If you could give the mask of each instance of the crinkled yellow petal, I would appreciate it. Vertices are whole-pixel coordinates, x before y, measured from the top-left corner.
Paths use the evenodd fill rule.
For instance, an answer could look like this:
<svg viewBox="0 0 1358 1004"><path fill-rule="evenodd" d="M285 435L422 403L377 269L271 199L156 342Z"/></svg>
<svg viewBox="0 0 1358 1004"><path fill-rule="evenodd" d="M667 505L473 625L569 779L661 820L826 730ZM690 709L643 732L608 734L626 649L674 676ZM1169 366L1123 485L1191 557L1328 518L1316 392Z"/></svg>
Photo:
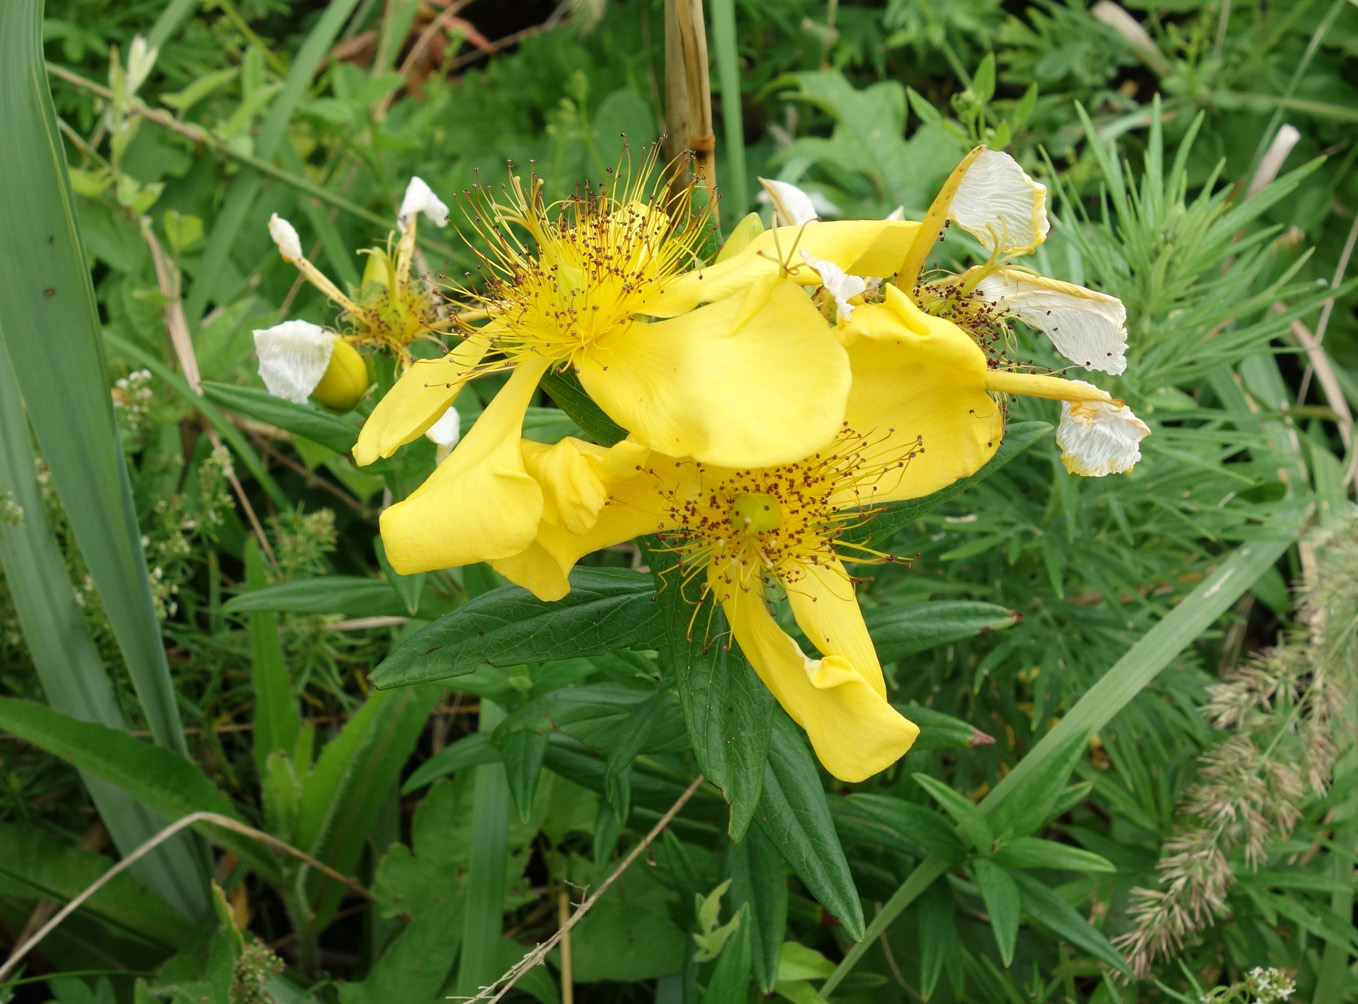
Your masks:
<svg viewBox="0 0 1358 1004"><path fill-rule="evenodd" d="M986 392L987 359L973 340L954 323L925 314L894 286L886 286L884 303L859 306L839 331L848 349L853 376L845 423L865 440L865 456L884 471L876 482L856 482L845 489L852 494L837 501L861 505L925 496L975 472L994 455L1003 436L1003 414Z"/></svg>
<svg viewBox="0 0 1358 1004"><path fill-rule="evenodd" d="M799 286L784 279L769 276L745 294L729 297L677 318L651 323L635 323L604 338L576 361L581 385L605 412L645 446L662 453L729 467L771 466L802 459L833 438L841 427L850 380L848 358L823 318Z"/></svg>
<svg viewBox="0 0 1358 1004"><path fill-rule="evenodd" d="M543 520L560 526L574 535L584 533L594 525L617 481L635 476L637 465L649 455L649 451L635 442L625 440L610 449L568 436L552 446L526 440L521 445L526 470L540 483L544 493Z"/></svg>
<svg viewBox="0 0 1358 1004"><path fill-rule="evenodd" d="M712 265L693 270L666 284L663 292L649 302L643 312L656 317L676 317L703 303L710 303L745 289L767 276L779 274L785 261L803 270L797 280L819 285L818 273L807 269L800 253L803 249L817 258L829 261L853 276L890 277L899 267L920 225L915 221L873 220L816 222L800 227L782 227L762 232L739 252Z"/></svg>
<svg viewBox="0 0 1358 1004"><path fill-rule="evenodd" d="M1045 206L1046 188L1032 179L1011 156L999 151L982 149L969 166L950 204L949 214L954 221L974 235L991 254L1008 257L1030 252L1045 240L1049 227Z"/></svg>
<svg viewBox="0 0 1358 1004"><path fill-rule="evenodd" d="M497 572L544 600L557 600L569 592L568 574L583 555L671 526L670 511L677 498L697 491L697 473L694 465L652 455L648 460L634 443L622 443L608 450L572 439L573 447L592 464L607 494L607 502L595 515L591 525L577 534L545 518L539 524L534 540L521 551L490 562ZM544 491L549 494L559 489L544 484ZM645 471L636 469L645 461Z"/></svg>
<svg viewBox="0 0 1358 1004"><path fill-rule="evenodd" d="M779 570L796 621L811 643L823 654L841 656L848 660L882 697L886 698L886 687L879 661L856 598L853 584L841 563L833 559L827 564L799 564L794 568Z"/></svg>
<svg viewBox="0 0 1358 1004"><path fill-rule="evenodd" d="M376 406L366 422L352 451L356 463L361 466L392 455L399 447L416 439L442 417L488 349L488 338L478 334L467 338L449 354L441 359L416 361Z"/></svg>
<svg viewBox="0 0 1358 1004"><path fill-rule="evenodd" d="M808 659L775 622L758 590L729 589L713 570L708 581L717 590L738 645L785 711L806 731L818 759L832 775L846 782L859 782L885 769L907 752L918 736L918 727L898 713L847 658L833 654L819 660Z"/></svg>
<svg viewBox="0 0 1358 1004"><path fill-rule="evenodd" d="M402 575L496 559L519 553L533 542L543 509L543 493L537 481L526 472L520 447L521 423L547 362L522 363L450 455L412 495L382 512L380 523L382 537L391 565Z"/></svg>

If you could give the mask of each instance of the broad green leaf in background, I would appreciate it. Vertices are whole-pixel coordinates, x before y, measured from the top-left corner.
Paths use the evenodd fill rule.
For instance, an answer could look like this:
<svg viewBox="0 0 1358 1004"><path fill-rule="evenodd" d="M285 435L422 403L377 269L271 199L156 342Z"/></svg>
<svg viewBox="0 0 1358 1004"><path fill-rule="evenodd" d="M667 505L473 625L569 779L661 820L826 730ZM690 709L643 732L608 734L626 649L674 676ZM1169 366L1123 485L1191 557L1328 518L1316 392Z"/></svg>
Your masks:
<svg viewBox="0 0 1358 1004"><path fill-rule="evenodd" d="M1023 912L1036 922L1050 929L1060 938L1081 949L1130 978L1131 971L1125 960L1104 935L1046 884L1040 880L1021 872L1006 873L1016 885L1021 899Z"/></svg>
<svg viewBox="0 0 1358 1004"><path fill-rule="evenodd" d="M800 729L781 711L774 714L766 772L755 823L824 908L838 918L850 938L857 941L863 938L864 922L861 903L827 804L817 765Z"/></svg>
<svg viewBox="0 0 1358 1004"><path fill-rule="evenodd" d="M62 901L70 901L106 872L113 865L107 857L81 848L64 846L34 829L6 823L0 825L0 845L6 850L0 864L0 896L27 899L47 898ZM171 950L183 946L192 933L183 914L150 893L129 874L121 874L111 880L89 899L82 909L112 925Z"/></svg>
<svg viewBox="0 0 1358 1004"><path fill-rule="evenodd" d="M462 944L455 985L458 996L472 997L482 987L491 984L502 972L496 949L502 938L506 888L505 870L509 860L510 820L510 792L505 763L490 763L476 767L473 772L473 801L471 818L466 895L463 901L465 916ZM483 698L477 730L490 734L504 718L504 709Z"/></svg>
<svg viewBox="0 0 1358 1004"><path fill-rule="evenodd" d="M706 1004L744 1004L748 1001L751 965L751 927L750 906L742 905L737 913L738 925L727 939L717 959L703 999Z"/></svg>
<svg viewBox="0 0 1358 1004"><path fill-rule="evenodd" d="M338 986L340 1004L424 1004L437 998L456 959L463 928L463 902L459 900L437 906L418 915L382 953L362 981L342 983Z"/></svg>
<svg viewBox="0 0 1358 1004"><path fill-rule="evenodd" d="M231 802L195 764L169 750L144 743L127 733L95 723L79 721L40 705L9 698L0 698L0 728L118 786L125 792L170 819L200 811L209 811L234 819L240 818ZM268 880L277 880L279 872L276 860L257 843L232 831L200 824L213 832L218 843L229 849Z"/></svg>
<svg viewBox="0 0 1358 1004"><path fill-rule="evenodd" d="M431 685L372 695L325 747L303 785L296 830L296 845L342 873L351 875L368 840L370 830L415 745L442 688ZM332 918L344 891L342 885L314 871L308 879L308 894L312 903L318 929L323 929Z"/></svg>
<svg viewBox="0 0 1358 1004"><path fill-rule="evenodd" d="M720 789L731 808L727 831L734 842L742 839L760 803L760 791L764 783L775 702L739 648L729 643L724 612L709 599L700 609L685 594L673 556L653 551L651 557L660 587L658 602L665 620L665 646L661 651L672 669L695 757L706 778ZM691 627L697 634L691 641L688 636Z"/></svg>
<svg viewBox="0 0 1358 1004"><path fill-rule="evenodd" d="M771 992L778 978L780 952L787 922L788 890L784 862L757 827L747 832L745 838L728 849L727 874L731 880L730 903L747 909L753 975L765 993Z"/></svg>
<svg viewBox="0 0 1358 1004"><path fill-rule="evenodd" d="M1014 879L1003 867L986 857L978 857L970 863L990 920L1002 961L1006 969L1012 963L1019 927L1020 899L1019 888Z"/></svg>
<svg viewBox="0 0 1358 1004"><path fill-rule="evenodd" d="M59 137L40 48L42 0L15 0L0 6L0 37L6 38L7 56L0 64L0 118L5 124L5 142L0 145L0 220L0 338L23 393L29 417L72 528L107 613L155 741L181 753L187 752L155 611L124 460L114 418L98 313L70 193L63 143Z"/></svg>
<svg viewBox="0 0 1358 1004"><path fill-rule="evenodd" d="M204 398L222 407L303 437L341 454L347 454L357 440L358 427L354 422L320 408L302 405L274 396L263 388L247 387L204 381L202 385Z"/></svg>
<svg viewBox="0 0 1358 1004"><path fill-rule="evenodd" d="M504 586L478 596L406 639L370 675L375 686L382 690L469 674L482 664L508 666L594 655L621 648L656 648L660 609L655 601L651 576L623 569L577 568L571 574L571 593L553 604L539 600L518 586Z"/></svg>
<svg viewBox="0 0 1358 1004"><path fill-rule="evenodd" d="M406 607L387 580L346 576L329 576L324 578L302 579L272 585L250 586L249 591L239 593L222 605L223 612L253 614L260 612L338 614L348 616L397 616L406 614Z"/></svg>
<svg viewBox="0 0 1358 1004"><path fill-rule="evenodd" d="M881 606L864 610L864 618L880 659L886 663L987 632L1012 626L1020 618L1017 612L994 604L972 601L936 601L925 603Z"/></svg>

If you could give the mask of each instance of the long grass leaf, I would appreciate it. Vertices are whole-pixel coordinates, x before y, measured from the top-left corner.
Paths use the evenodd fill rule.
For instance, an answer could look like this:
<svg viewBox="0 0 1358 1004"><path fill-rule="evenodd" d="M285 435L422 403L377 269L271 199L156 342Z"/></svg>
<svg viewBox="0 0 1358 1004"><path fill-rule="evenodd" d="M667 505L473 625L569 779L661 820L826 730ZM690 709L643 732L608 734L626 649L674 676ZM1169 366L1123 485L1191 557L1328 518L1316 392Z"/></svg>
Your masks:
<svg viewBox="0 0 1358 1004"><path fill-rule="evenodd" d="M23 514L18 525L0 525L0 566L4 569L19 626L48 705L75 718L124 730L128 728L102 660L87 631L57 541L46 521L18 385L6 355L0 352L0 483ZM207 908L205 877L199 870L188 837L171 840L131 868L135 879L191 917ZM164 826L166 821L112 784L84 771L80 775L117 849L126 855Z"/></svg>
<svg viewBox="0 0 1358 1004"><path fill-rule="evenodd" d="M7 39L7 58L0 63L0 121L5 122L5 140L0 146L0 220L0 335L23 393L28 412L44 456L130 672L135 689L155 741L184 754L186 748L156 616L124 459L115 426L97 310L67 179L67 167L41 58L41 0L15 0L0 6L0 37Z"/></svg>

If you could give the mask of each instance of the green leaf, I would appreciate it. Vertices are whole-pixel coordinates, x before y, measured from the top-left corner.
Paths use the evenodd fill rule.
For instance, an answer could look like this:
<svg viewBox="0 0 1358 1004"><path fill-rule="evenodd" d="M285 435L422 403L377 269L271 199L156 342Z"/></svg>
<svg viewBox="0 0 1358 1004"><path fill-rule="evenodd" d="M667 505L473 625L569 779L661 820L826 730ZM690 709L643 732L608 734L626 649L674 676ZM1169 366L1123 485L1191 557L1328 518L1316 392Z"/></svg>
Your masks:
<svg viewBox="0 0 1358 1004"><path fill-rule="evenodd" d="M788 910L788 891L783 860L757 827L748 832L744 839L730 847L727 853L727 873L731 880L731 901L733 905L743 905L749 912L752 968L755 977L764 993L770 992L780 977L780 960ZM825 975L833 968L827 963Z"/></svg>
<svg viewBox="0 0 1358 1004"><path fill-rule="evenodd" d="M297 845L343 874L353 873L375 820L421 734L430 711L443 689L435 686L409 688L395 693L372 694L323 750L316 764L304 781L296 831ZM344 891L341 885L324 875L312 871L308 879L308 893L314 906L318 930L327 926Z"/></svg>
<svg viewBox="0 0 1358 1004"><path fill-rule="evenodd" d="M341 982L338 987L338 998L341 1004L424 1004L437 998L456 959L463 932L463 902L459 900L437 906L421 913L384 949L361 982Z"/></svg>
<svg viewBox="0 0 1358 1004"><path fill-rule="evenodd" d="M718 605L699 607L692 584L686 589L674 553L648 547L647 552L656 580L658 603L661 611L662 665L672 672L694 754L706 779L720 789L730 808L728 833L734 843L743 839L759 803L775 710L774 700L738 647L728 647L720 641L729 637L724 613ZM701 628L704 639L688 639L694 624Z"/></svg>
<svg viewBox="0 0 1358 1004"><path fill-rule="evenodd" d="M66 846L40 830L3 822L0 826L0 846L5 850L0 864L0 897L34 900L44 898L62 901L72 900L108 871L112 864L108 857L81 848ZM80 911L171 951L184 946L192 931L183 914L149 892L129 874L123 873L114 877L89 899Z"/></svg>
<svg viewBox="0 0 1358 1004"><path fill-rule="evenodd" d="M461 956L457 972L455 994L468 997L475 995L479 988L488 985L502 973L494 949L501 939L507 883L505 873L509 860L509 815L510 795L505 765L492 763L476 767L473 772L473 806L469 847L467 888L464 904L466 913ZM489 732L503 716L502 710L491 702L482 699L479 730Z"/></svg>
<svg viewBox="0 0 1358 1004"><path fill-rule="evenodd" d="M347 454L357 440L358 428L352 421L314 407L299 404L274 396L263 388L239 386L208 381L203 381L203 397L222 407L308 439L340 454Z"/></svg>
<svg viewBox="0 0 1358 1004"><path fill-rule="evenodd" d="M824 908L838 918L850 938L856 941L863 936L864 922L861 903L827 806L817 766L800 729L783 713L774 716L764 782L755 823Z"/></svg>
<svg viewBox="0 0 1358 1004"><path fill-rule="evenodd" d="M628 570L604 568L577 568L570 574L571 592L559 602L542 602L518 586L503 586L475 598L406 639L370 674L375 687L386 689L465 675L484 664L509 666L601 654L615 649L655 647L660 614L650 576Z"/></svg>
<svg viewBox="0 0 1358 1004"><path fill-rule="evenodd" d="M401 600L407 614L413 618L418 612L422 588L427 574L420 572L409 575L403 575L395 570L389 562L383 542L379 536L373 539L374 551L386 580Z"/></svg>
<svg viewBox="0 0 1358 1004"><path fill-rule="evenodd" d="M1042 439L1052 430L1052 426L1044 422L1020 422L1011 424L1006 428L1004 440L991 460L973 475L959 480L935 493L924 497L885 505L876 516L845 532L844 537L851 542L862 543L870 540L883 541L891 534L917 520L968 489L988 478Z"/></svg>
<svg viewBox="0 0 1358 1004"><path fill-rule="evenodd" d="M1041 838L1022 836L1007 841L1001 850L994 855L994 861L1011 868L1024 869L1036 868L1075 871L1085 873L1117 873L1117 867L1104 857L1084 849Z"/></svg>
<svg viewBox="0 0 1358 1004"><path fill-rule="evenodd" d="M751 945L749 907L744 905L730 923L734 926L719 955L703 999L705 1004L747 1004L750 979L751 961Z"/></svg>
<svg viewBox="0 0 1358 1004"><path fill-rule="evenodd" d="M16 0L0 5L0 36L7 40L6 58L0 62L0 119L5 123L5 142L0 143L0 220L0 335L49 470L127 666L150 729L158 744L184 754L187 750L152 597L139 528L113 412L97 306L69 188L65 149L48 90L41 46L41 0Z"/></svg>
<svg viewBox="0 0 1358 1004"><path fill-rule="evenodd" d="M540 387L572 421L599 444L610 447L626 438L628 432L610 419L588 395L572 371L549 371L540 382Z"/></svg>
<svg viewBox="0 0 1358 1004"><path fill-rule="evenodd" d="M520 820L525 822L529 819L545 756L548 737L546 732L539 733L526 730L510 732L501 742L501 757L509 792L519 813Z"/></svg>
<svg viewBox="0 0 1358 1004"><path fill-rule="evenodd" d="M251 613L267 611L293 613L320 613L350 616L400 616L406 614L405 605L386 580L343 576L329 576L324 578L304 579L256 588L240 593L223 604L222 608L225 613Z"/></svg>
<svg viewBox="0 0 1358 1004"><path fill-rule="evenodd" d="M44 707L11 698L0 698L0 728L118 786L125 792L170 819L200 811L209 811L235 819L240 819L229 799L191 762L166 748L148 745L126 733L99 724L79 721ZM275 859L253 841L234 832L200 824L213 832L215 840L253 867L265 880L276 881L280 875Z"/></svg>
<svg viewBox="0 0 1358 1004"><path fill-rule="evenodd" d="M788 982L825 979L833 971L834 965L820 952L795 942L783 942L779 948L776 974L778 982Z"/></svg>
<svg viewBox="0 0 1358 1004"><path fill-rule="evenodd" d="M1018 612L989 603L969 601L936 601L925 603L881 606L864 610L864 618L880 659L889 662L991 631L1010 627L1019 620Z"/></svg>
<svg viewBox="0 0 1358 1004"><path fill-rule="evenodd" d="M988 853L994 841L993 831L977 807L962 795L943 782L923 773L913 773L913 778L955 821L974 849L982 853Z"/></svg>
<svg viewBox="0 0 1358 1004"><path fill-rule="evenodd" d="M926 708L912 702L892 705L920 728L920 734L909 752L916 753L939 749L968 749L993 744L994 739L967 722L931 708Z"/></svg>
<svg viewBox="0 0 1358 1004"><path fill-rule="evenodd" d="M418 767L403 784L402 794L409 794L439 779L462 769L501 760L500 749L491 744L486 734L478 732L466 736L445 747Z"/></svg>
<svg viewBox="0 0 1358 1004"><path fill-rule="evenodd" d="M1113 967L1130 979L1132 974L1127 962L1102 933L1091 925L1083 916L1041 881L1021 872L1014 872L1009 875L1017 886L1020 894L1023 912L1036 922L1049 929L1059 937L1099 960Z"/></svg>
<svg viewBox="0 0 1358 1004"><path fill-rule="evenodd" d="M1062 745L1050 750L1037 767L1029 773L1015 789L1013 794L991 815L991 826L1002 838L1008 835L1023 837L1038 831L1047 821L1064 792L1069 777L1088 748L1089 733L1085 731L1068 737Z"/></svg>
<svg viewBox="0 0 1358 1004"><path fill-rule="evenodd" d="M966 856L966 847L946 818L931 808L893 796L866 793L849 795L847 801L854 810L863 813L886 827L889 832L902 835L929 853L939 856L951 862L959 862Z"/></svg>
<svg viewBox="0 0 1358 1004"><path fill-rule="evenodd" d="M960 944L956 927L954 899L951 886L946 877L939 877L920 894L918 912L918 935L921 977L921 996L926 1000L931 999L949 957L958 950Z"/></svg>
<svg viewBox="0 0 1358 1004"><path fill-rule="evenodd" d="M252 657L251 670L255 704L253 724L253 753L259 777L266 776L266 759L275 751L289 751L294 747L300 727L300 717L292 694L290 677L284 664L276 614L259 610L249 617ZM245 551L246 584L252 591L262 588L267 582L257 540L252 537L247 540Z"/></svg>
<svg viewBox="0 0 1358 1004"><path fill-rule="evenodd" d="M1019 889L1014 879L1005 869L988 858L978 857L971 862L971 867L991 921L992 928L1003 964L1007 968L1011 965L1017 938L1019 924L1020 902Z"/></svg>

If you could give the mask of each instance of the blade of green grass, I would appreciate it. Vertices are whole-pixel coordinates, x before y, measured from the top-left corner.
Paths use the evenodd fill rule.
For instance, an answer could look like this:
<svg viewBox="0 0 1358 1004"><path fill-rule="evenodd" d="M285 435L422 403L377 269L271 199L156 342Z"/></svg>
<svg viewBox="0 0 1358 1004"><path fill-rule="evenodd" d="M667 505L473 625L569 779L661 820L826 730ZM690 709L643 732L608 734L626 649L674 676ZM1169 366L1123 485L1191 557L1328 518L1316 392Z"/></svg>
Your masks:
<svg viewBox="0 0 1358 1004"><path fill-rule="evenodd" d="M1237 550L1132 648L1082 697L1065 717L996 786L977 808L986 816L994 812L1026 777L1038 769L1045 759L1077 733L1087 730L1098 732L1187 647L1235 603L1293 544L1293 536L1284 539L1254 542ZM869 924L863 940L853 946L822 988L822 996L829 996L881 934L949 865L945 860L933 854L917 867Z"/></svg>
<svg viewBox="0 0 1358 1004"><path fill-rule="evenodd" d="M748 186L746 170L739 61L737 45L735 1L731 0L711 0L710 7L714 54L717 64L725 147L727 185L723 186L722 197L727 203L728 219L737 220L744 215L747 202Z"/></svg>
<svg viewBox="0 0 1358 1004"><path fill-rule="evenodd" d="M505 765L498 762L475 767L473 806L462 944L455 993L469 997L475 995L480 987L490 985L503 971L499 957L508 855L508 833L510 794ZM480 731L490 733L506 714L498 705L482 700L480 716Z"/></svg>
<svg viewBox="0 0 1358 1004"><path fill-rule="evenodd" d="M115 425L97 309L67 179L67 167L41 57L41 0L15 0L0 6L0 36L9 40L8 56L0 65L0 120L5 122L6 140L0 144L0 220L0 336L24 395L29 417L75 536L103 602L155 741L181 753L187 752L156 616L125 464Z"/></svg>
<svg viewBox="0 0 1358 1004"><path fill-rule="evenodd" d="M86 629L56 540L46 520L18 386L6 355L0 351L0 483L24 513L19 525L0 525L0 566L4 569L19 625L47 702L52 708L77 718L124 730L128 728L102 661ZM205 884L186 837L171 840L129 869L139 882L190 917L207 908ZM119 852L128 854L164 826L166 821L110 783L82 771L81 778Z"/></svg>
<svg viewBox="0 0 1358 1004"><path fill-rule="evenodd" d="M274 100L255 138L255 155L263 160L271 160L284 140L293 114L312 82L317 70L358 0L332 0L299 49L282 89ZM260 175L254 172L243 172L231 185L226 200L215 222L186 300L185 313L191 327L197 328L213 295L221 291L216 286L231 273L227 263L238 236L249 219L262 183ZM262 218L257 225L264 227Z"/></svg>

